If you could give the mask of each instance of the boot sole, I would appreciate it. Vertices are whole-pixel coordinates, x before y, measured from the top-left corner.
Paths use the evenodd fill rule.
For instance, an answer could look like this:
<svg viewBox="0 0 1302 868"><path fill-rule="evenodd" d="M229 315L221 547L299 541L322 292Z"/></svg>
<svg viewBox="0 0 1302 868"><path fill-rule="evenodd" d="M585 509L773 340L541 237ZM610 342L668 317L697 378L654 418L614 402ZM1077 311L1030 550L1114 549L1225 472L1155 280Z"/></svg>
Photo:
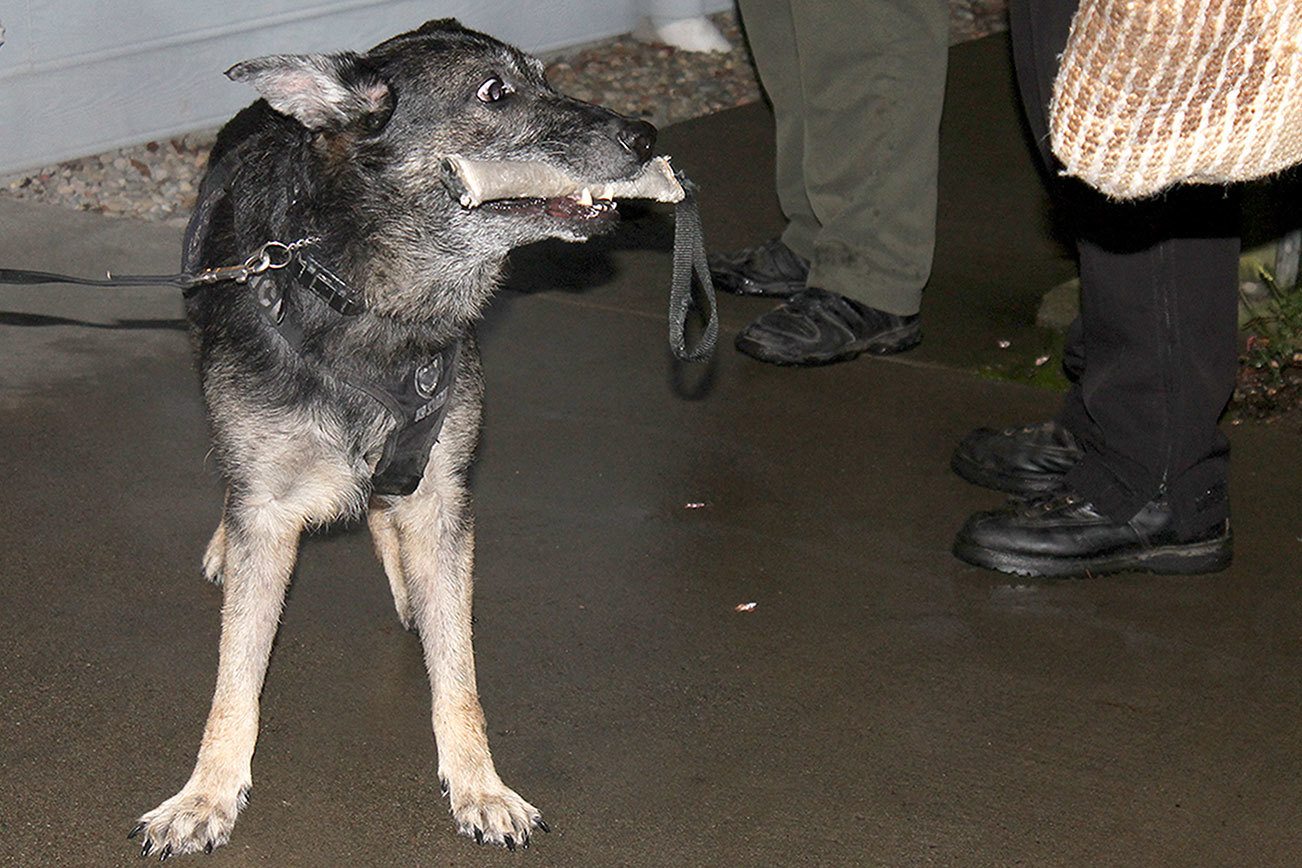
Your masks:
<svg viewBox="0 0 1302 868"><path fill-rule="evenodd" d="M1121 572L1188 575L1218 572L1227 568L1232 560L1232 536L1228 534L1213 539L1194 543L1158 547L1085 558L1073 558L1018 554L990 549L960 540L953 545L953 554L961 560L972 565L1011 574L1032 577L1077 577L1106 575Z"/></svg>

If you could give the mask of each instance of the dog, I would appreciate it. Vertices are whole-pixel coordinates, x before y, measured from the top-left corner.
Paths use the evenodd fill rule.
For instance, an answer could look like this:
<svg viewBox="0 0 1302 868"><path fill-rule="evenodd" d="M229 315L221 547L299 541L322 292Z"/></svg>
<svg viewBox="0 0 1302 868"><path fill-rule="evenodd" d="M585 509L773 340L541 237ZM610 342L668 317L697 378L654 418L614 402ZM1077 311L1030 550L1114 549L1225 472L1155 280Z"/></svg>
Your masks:
<svg viewBox="0 0 1302 868"><path fill-rule="evenodd" d="M445 18L385 41L365 53L278 55L241 62L226 73L262 96L224 126L213 148L203 190L187 243L187 257L218 274L245 260L247 283L218 282L190 294L187 315L217 458L227 485L222 517L203 558L204 573L224 590L216 690L193 772L180 791L140 818L130 837L143 836L142 854L166 858L225 845L250 793L261 689L301 534L306 528L365 515L402 624L420 635L432 690L438 773L458 833L513 850L547 827L538 809L505 785L493 765L476 687L471 632L473 525L466 478L479 433L483 385L474 328L514 247L548 238L581 241L612 228L616 204L587 194L497 201L469 209L448 190L445 155L541 163L598 185L635 176L652 159L656 128L552 91L538 59Z"/></svg>

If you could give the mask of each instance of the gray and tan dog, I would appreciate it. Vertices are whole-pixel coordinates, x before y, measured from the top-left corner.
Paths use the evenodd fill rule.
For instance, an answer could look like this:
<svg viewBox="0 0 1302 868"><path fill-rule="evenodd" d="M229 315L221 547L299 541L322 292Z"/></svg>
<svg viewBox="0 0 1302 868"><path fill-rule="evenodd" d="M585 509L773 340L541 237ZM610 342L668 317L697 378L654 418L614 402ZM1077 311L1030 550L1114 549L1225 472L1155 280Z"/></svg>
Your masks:
<svg viewBox="0 0 1302 868"><path fill-rule="evenodd" d="M431 686L439 775L460 833L513 849L545 825L538 810L502 783L491 759L476 686L471 637L473 525L465 479L479 431L482 383L473 329L513 247L548 237L579 241L613 225L612 191L651 196L630 183L653 165L654 127L560 95L547 86L539 61L448 19L390 39L364 54L273 56L240 63L227 74L256 88L263 98L229 122L216 142L190 248L196 267L215 268L264 252L262 272L246 284L220 283L191 295L187 308L217 455L228 485L223 517L203 560L207 576L223 585L222 632L215 694L193 774L179 792L142 816L131 836L143 836L143 852L169 857L225 845L250 792L261 689L301 533L307 528L365 513L402 622L420 633ZM534 164L546 177L581 180L506 199L469 196L458 171L499 161Z"/></svg>

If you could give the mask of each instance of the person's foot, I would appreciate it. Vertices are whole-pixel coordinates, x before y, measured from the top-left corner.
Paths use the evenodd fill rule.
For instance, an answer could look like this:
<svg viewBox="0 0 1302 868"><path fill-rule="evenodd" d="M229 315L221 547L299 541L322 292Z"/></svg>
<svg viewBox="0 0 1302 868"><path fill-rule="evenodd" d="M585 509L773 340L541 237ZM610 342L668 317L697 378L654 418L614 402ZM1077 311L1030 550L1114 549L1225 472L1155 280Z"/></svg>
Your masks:
<svg viewBox="0 0 1302 868"><path fill-rule="evenodd" d="M960 559L975 566L1024 576L1053 577L1096 575L1125 571L1182 574L1212 573L1228 567L1232 558L1232 536L1227 519L1193 535L1178 534L1170 506L1162 500L1151 502L1127 522L1114 521L1100 514L1084 497L1067 489L1026 501L1013 501L1000 510L972 514L958 534L952 552Z"/></svg>
<svg viewBox="0 0 1302 868"><path fill-rule="evenodd" d="M780 240L775 238L757 246L730 253L713 253L708 255L707 260L716 287L733 294L785 297L805 290L810 267L809 262L796 254Z"/></svg>
<svg viewBox="0 0 1302 868"><path fill-rule="evenodd" d="M815 366L850 360L865 352L880 355L902 352L917 345L921 339L920 317L889 314L840 295L811 287L793 296L781 306L761 316L740 332L735 341L737 350L760 361L781 365Z"/></svg>
<svg viewBox="0 0 1302 868"><path fill-rule="evenodd" d="M980 428L972 431L960 442L951 459L951 467L962 478L977 485L1022 496L1045 492L1059 486L1065 473L1084 457L1080 445L1067 429L1053 421L1049 421L999 430Z"/></svg>

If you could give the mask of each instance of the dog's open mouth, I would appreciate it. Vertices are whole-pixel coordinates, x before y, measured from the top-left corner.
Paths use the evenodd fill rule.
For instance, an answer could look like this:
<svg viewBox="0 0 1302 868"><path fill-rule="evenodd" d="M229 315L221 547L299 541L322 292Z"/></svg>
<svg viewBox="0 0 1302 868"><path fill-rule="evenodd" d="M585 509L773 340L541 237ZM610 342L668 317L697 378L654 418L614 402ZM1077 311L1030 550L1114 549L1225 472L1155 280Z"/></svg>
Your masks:
<svg viewBox="0 0 1302 868"><path fill-rule="evenodd" d="M545 216L560 220L584 222L611 219L617 216L617 204L613 199L594 197L590 189L586 187L578 194L546 198L542 197L531 197L496 199L483 202L482 207L495 212L528 216Z"/></svg>
<svg viewBox="0 0 1302 868"><path fill-rule="evenodd" d="M560 220L580 222L610 219L617 215L616 199L646 199L663 202L679 202L685 194L665 157L652 158L631 178L597 182L578 179L555 167L540 162L471 160L457 155L449 155L442 160L442 180L449 191L467 210L481 207L495 212L549 217Z"/></svg>

